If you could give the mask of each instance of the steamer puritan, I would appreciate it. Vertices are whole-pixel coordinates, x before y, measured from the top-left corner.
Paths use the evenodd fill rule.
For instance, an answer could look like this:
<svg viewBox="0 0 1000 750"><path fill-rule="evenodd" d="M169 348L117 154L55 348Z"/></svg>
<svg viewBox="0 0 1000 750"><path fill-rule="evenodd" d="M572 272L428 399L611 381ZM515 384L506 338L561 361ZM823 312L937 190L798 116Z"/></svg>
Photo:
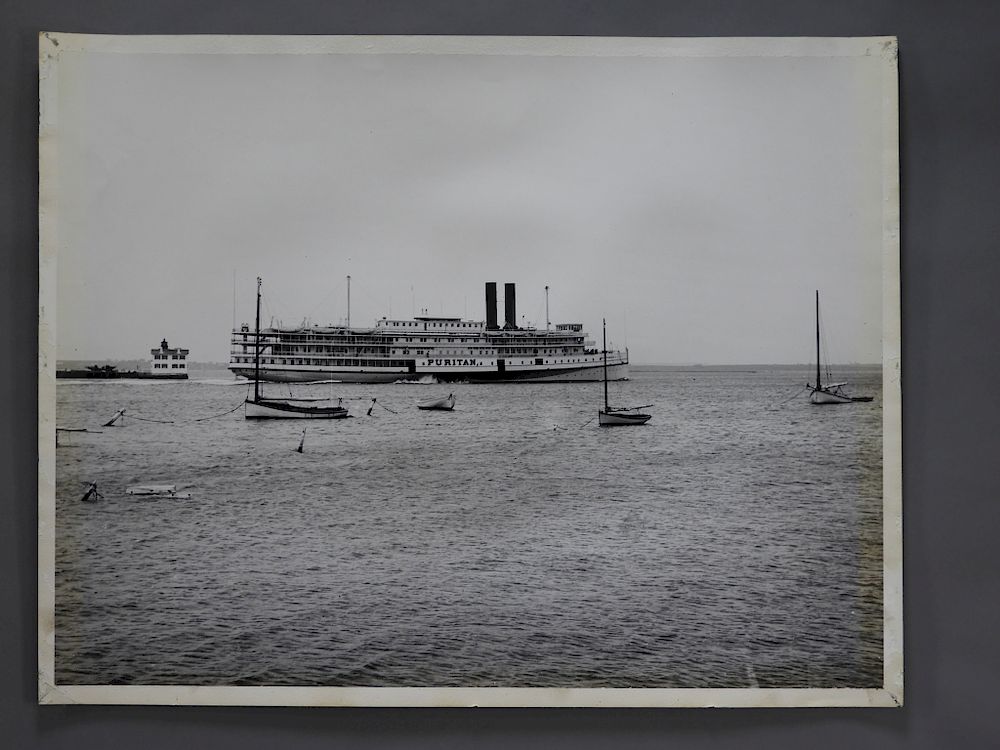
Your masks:
<svg viewBox="0 0 1000 750"><path fill-rule="evenodd" d="M485 288L487 321L474 321L453 317L422 315L407 319L379 319L374 327L326 326L273 327L260 330L259 378L264 381L295 382L334 380L349 383L373 383L431 379L444 382L466 381L471 383L520 381L547 382L594 382L603 380L604 355L584 331L581 323L561 323L541 329L516 325L515 284L505 284L505 320L502 328L498 323L496 282L487 282ZM255 367L255 333L247 324L232 332L229 369L238 375L253 379ZM607 370L609 380L628 380L628 351L607 351Z"/></svg>

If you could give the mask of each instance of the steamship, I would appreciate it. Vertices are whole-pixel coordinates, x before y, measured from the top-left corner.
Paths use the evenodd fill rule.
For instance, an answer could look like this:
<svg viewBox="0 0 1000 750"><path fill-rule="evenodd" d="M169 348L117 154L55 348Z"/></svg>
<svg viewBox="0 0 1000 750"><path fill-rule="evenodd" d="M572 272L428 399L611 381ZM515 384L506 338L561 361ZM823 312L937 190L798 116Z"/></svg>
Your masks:
<svg viewBox="0 0 1000 750"><path fill-rule="evenodd" d="M422 315L407 319L392 320L382 317L373 327L325 326L273 327L260 329L259 337L245 324L232 331L229 369L239 376L254 378L255 358L259 347L259 372L261 381L298 382L333 380L348 383L381 383L428 380L471 383L520 381L547 382L602 381L604 356L579 323L561 323L541 329L517 326L515 284L504 284L505 320L502 328L497 321L497 283L485 283L486 321L474 321L453 317ZM607 377L612 380L628 379L628 351L607 351Z"/></svg>

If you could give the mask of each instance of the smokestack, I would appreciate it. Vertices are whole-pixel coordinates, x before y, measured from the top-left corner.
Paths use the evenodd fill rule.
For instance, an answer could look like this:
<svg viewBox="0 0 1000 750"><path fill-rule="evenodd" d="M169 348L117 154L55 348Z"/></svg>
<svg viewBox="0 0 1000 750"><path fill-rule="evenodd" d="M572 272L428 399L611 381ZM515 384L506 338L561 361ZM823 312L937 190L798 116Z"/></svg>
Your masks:
<svg viewBox="0 0 1000 750"><path fill-rule="evenodd" d="M486 326L487 330L498 330L499 328L497 321L497 291L496 282L486 282L485 288L486 298L486 310L487 322Z"/></svg>
<svg viewBox="0 0 1000 750"><path fill-rule="evenodd" d="M509 282L505 284L505 330L514 329L518 329L516 318L515 284Z"/></svg>

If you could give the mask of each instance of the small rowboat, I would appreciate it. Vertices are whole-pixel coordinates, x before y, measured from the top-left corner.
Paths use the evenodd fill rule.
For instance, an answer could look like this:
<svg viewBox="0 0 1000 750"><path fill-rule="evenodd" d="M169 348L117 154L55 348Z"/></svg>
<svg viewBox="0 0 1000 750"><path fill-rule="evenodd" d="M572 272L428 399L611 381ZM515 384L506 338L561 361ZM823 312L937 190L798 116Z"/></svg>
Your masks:
<svg viewBox="0 0 1000 750"><path fill-rule="evenodd" d="M447 397L428 399L418 402L417 408L423 410L453 410L455 405L455 398L453 394L449 394Z"/></svg>

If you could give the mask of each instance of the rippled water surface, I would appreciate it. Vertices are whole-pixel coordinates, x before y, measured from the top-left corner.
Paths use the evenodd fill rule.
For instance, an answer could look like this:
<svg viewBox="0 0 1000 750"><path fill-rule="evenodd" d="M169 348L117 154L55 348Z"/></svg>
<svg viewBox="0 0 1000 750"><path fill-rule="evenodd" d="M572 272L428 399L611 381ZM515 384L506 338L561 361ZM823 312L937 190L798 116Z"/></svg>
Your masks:
<svg viewBox="0 0 1000 750"><path fill-rule="evenodd" d="M219 372L214 378L170 383L142 381L58 382L58 425L104 430L101 434L68 434L57 453L56 672L62 684L160 684L476 686L815 687L881 686L882 679L881 370L874 368L846 372L856 393L875 394L875 402L816 408L794 390L807 374L780 368L717 371L633 367L631 382L611 384L612 401L653 405L647 426L600 429L594 419L601 400L601 384L423 385L295 385L296 395L342 395L356 418L307 424L304 453L295 452L304 426L300 421L246 422L241 411L196 423L240 404L247 390ZM124 492L138 483L170 483L192 493L192 499L139 498ZM418 412L415 401L452 390L458 399L453 413ZM96 481L105 498L97 503L79 502L87 481ZM120 426L99 428L120 407L135 417Z"/></svg>

